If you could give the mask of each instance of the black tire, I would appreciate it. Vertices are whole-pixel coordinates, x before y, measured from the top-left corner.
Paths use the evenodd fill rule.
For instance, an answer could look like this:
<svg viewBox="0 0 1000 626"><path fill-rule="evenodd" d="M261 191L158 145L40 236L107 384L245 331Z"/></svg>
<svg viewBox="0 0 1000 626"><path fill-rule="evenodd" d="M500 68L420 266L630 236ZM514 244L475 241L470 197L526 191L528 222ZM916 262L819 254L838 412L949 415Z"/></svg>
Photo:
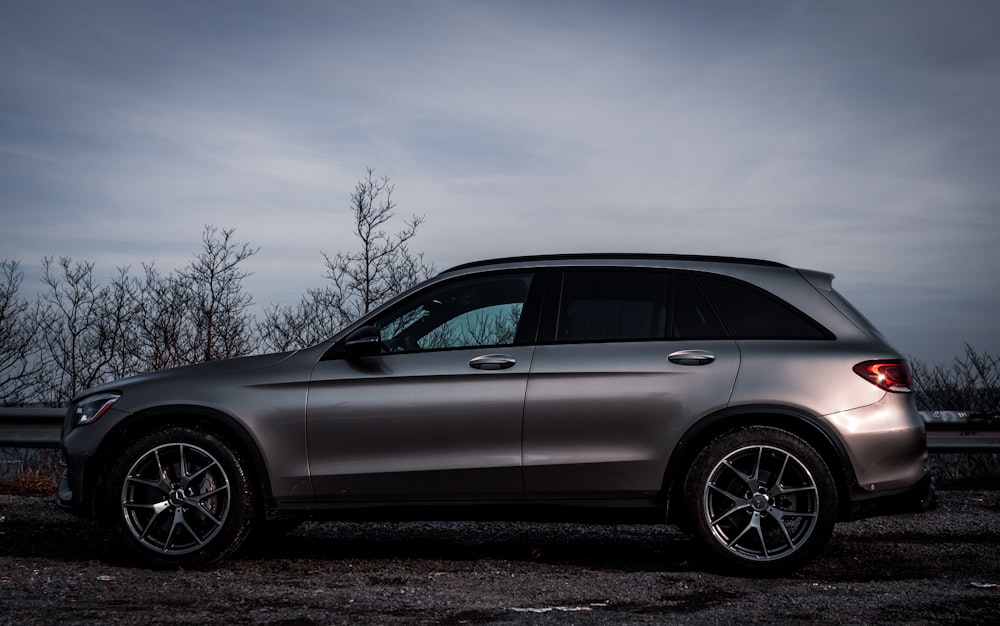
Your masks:
<svg viewBox="0 0 1000 626"><path fill-rule="evenodd" d="M684 482L684 502L689 530L704 547L714 570L740 575L771 576L786 574L808 563L823 550L829 539L836 521L837 493L829 467L820 455L804 440L786 431L774 427L754 426L728 432L711 441L695 459Z"/></svg>
<svg viewBox="0 0 1000 626"><path fill-rule="evenodd" d="M142 436L127 446L109 472L106 483L105 499L108 517L115 532L135 556L145 564L156 567L202 568L214 564L237 550L249 535L256 515L254 495L244 462L234 448L217 436L194 427L172 426Z"/></svg>

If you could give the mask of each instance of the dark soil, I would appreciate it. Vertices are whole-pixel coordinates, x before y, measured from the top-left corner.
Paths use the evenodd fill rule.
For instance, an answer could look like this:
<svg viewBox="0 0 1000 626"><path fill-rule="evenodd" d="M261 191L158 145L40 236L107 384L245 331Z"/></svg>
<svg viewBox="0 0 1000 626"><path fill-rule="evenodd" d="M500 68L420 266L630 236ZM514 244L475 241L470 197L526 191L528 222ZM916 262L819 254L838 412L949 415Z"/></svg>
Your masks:
<svg viewBox="0 0 1000 626"><path fill-rule="evenodd" d="M134 567L107 534L93 524L62 513L49 498L0 495L0 624L267 624L278 626L333 624L638 624L647 623L724 624L749 623L782 624L993 623L1000 614L1000 491L947 491L939 493L939 508L927 514L874 519L839 525L825 555L792 577L759 581L709 574L700 568L697 551L688 539L672 527L502 523L307 523L288 535L244 551L211 571L155 571Z"/></svg>

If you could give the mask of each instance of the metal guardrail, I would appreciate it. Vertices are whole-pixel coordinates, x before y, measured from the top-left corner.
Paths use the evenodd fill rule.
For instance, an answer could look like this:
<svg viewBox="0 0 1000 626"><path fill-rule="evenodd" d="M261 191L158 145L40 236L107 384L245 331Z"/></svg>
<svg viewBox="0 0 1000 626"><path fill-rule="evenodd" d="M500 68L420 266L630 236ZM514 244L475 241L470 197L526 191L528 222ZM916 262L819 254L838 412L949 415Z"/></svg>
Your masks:
<svg viewBox="0 0 1000 626"><path fill-rule="evenodd" d="M1000 413L991 414L967 412L941 411L926 411L921 413L926 425L928 449L933 452L942 453L974 453L978 452L993 453L1000 453Z"/></svg>
<svg viewBox="0 0 1000 626"><path fill-rule="evenodd" d="M60 444L61 431L67 408L0 408L0 447L27 448L58 448Z"/></svg>
<svg viewBox="0 0 1000 626"><path fill-rule="evenodd" d="M928 424L927 439L927 444L929 451L937 453L1000 453L1000 430L993 430L985 431L967 427L956 431L951 424L949 430L933 428Z"/></svg>
<svg viewBox="0 0 1000 626"><path fill-rule="evenodd" d="M991 415L962 412L920 412L927 426L927 441L929 451L939 453L974 453L985 452L1000 453L1000 414ZM0 447L29 448L59 448L61 431L66 408L0 408Z"/></svg>

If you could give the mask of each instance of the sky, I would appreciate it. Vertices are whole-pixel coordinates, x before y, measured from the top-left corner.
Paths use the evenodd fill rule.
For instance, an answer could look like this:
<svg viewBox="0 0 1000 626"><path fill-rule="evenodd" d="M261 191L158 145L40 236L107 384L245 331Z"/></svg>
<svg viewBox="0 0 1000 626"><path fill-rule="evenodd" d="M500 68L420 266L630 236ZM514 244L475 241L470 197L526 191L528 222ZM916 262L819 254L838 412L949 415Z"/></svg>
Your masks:
<svg viewBox="0 0 1000 626"><path fill-rule="evenodd" d="M836 274L835 287L867 315L903 353L931 363L948 362L970 346L1000 355L1000 4L989 0L703 1L564 0L122 1L3 0L0 4L0 259L20 260L27 290L38 284L43 256L93 262L99 276L151 262L164 271L182 268L199 252L205 225L236 230L234 238L260 249L243 267L252 274L244 283L258 305L295 304L307 289L324 285L324 256L358 249L348 197L369 168L393 183L397 231L412 214L425 218L410 246L441 269L476 259L536 253L608 251L711 254L761 258Z"/></svg>

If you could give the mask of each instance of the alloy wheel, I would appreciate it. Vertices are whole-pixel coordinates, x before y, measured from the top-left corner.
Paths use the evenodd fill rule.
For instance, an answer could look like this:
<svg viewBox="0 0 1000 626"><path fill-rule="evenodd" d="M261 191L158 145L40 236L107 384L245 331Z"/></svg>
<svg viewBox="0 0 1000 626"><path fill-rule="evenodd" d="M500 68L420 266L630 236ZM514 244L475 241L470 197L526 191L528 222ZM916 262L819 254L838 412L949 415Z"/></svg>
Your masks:
<svg viewBox="0 0 1000 626"><path fill-rule="evenodd" d="M732 451L715 465L711 472L703 494L704 511L711 531L718 542L734 555L751 561L777 561L796 551L808 541L819 521L820 495L816 482L803 462L792 454L777 447L765 445L751 445Z"/></svg>
<svg viewBox="0 0 1000 626"><path fill-rule="evenodd" d="M139 544L150 550L163 555L182 555L197 551L207 545L221 530L230 512L231 501L229 480L220 462L203 448L185 443L168 443L149 450L134 463L124 481L121 494L121 505L126 525Z"/></svg>

